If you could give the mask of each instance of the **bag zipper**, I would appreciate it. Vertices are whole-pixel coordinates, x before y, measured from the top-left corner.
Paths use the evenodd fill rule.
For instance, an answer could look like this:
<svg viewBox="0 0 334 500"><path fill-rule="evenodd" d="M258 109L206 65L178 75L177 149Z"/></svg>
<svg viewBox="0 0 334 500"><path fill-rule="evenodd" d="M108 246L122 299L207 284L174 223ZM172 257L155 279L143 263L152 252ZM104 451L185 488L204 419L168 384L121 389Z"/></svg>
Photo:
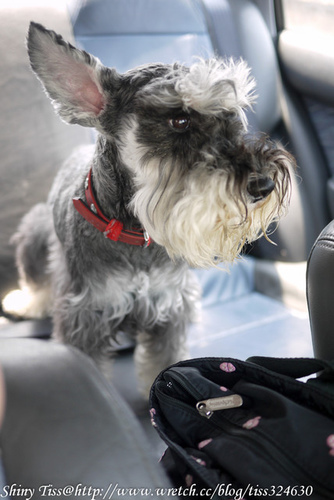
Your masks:
<svg viewBox="0 0 334 500"><path fill-rule="evenodd" d="M243 405L243 400L241 396L237 394L233 394L228 396L213 398L197 402L196 407L200 415L207 418L211 418L215 411L235 408L239 407Z"/></svg>
<svg viewBox="0 0 334 500"><path fill-rule="evenodd" d="M224 397L212 398L205 400L201 400L196 403L196 408L199 415L208 419L210 419L210 423L215 427L232 434L237 438L241 438L248 441L258 449L259 445L263 449L259 442L254 439L250 433L247 434L234 423L227 421L223 421L216 416L214 412L235 407L240 407L242 403L235 406L227 406L223 400L229 396ZM254 432L258 433L272 448L271 456L278 465L289 475L294 473L294 478L301 482L299 484L306 485L311 480L308 474L296 463L288 457L286 457L273 441L269 439L267 435L254 428ZM201 395L195 386L188 381L188 379L178 372L170 368L169 372L174 380L180 384L182 388L186 390L190 395L196 399L201 398ZM313 477L312 480L312 486L317 490L312 493L320 493L324 498L333 499L333 492L328 489L321 484ZM242 402L241 395L234 395L240 398ZM264 450L264 454L268 454L267 450ZM239 399L233 401L240 403ZM233 404L232 398L230 403Z"/></svg>

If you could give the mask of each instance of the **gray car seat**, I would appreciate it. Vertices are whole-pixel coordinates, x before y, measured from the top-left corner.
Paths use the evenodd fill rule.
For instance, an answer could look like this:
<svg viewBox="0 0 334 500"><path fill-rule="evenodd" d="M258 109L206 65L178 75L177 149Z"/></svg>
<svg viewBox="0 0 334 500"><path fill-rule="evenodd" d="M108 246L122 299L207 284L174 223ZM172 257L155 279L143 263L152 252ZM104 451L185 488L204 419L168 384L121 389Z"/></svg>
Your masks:
<svg viewBox="0 0 334 500"><path fill-rule="evenodd" d="M114 490L114 496L132 497L126 489L145 487L150 489L149 497L157 498L156 490L170 485L157 464L157 453L150 448L141 427L130 409L112 385L106 381L92 361L76 349L35 339L0 339L0 362L5 378L7 399L5 417L1 431L0 447L7 485L16 485L16 494L10 494L12 499L22 497L18 487L33 489L32 499L51 495L60 498L108 498Z"/></svg>
<svg viewBox="0 0 334 500"><path fill-rule="evenodd" d="M307 271L307 295L314 351L315 356L321 359L334 360L334 330L333 326L334 322L333 299L334 269L334 221L332 221L322 231L314 244L309 256Z"/></svg>

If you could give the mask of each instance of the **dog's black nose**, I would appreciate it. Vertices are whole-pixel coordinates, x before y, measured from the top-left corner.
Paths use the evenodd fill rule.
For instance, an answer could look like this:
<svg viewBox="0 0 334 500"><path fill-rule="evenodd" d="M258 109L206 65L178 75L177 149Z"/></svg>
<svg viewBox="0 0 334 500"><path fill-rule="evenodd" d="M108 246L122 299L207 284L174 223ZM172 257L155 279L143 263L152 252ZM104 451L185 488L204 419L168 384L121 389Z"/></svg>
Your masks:
<svg viewBox="0 0 334 500"><path fill-rule="evenodd" d="M261 200L266 198L275 188L275 182L271 178L267 177L259 177L252 180L248 183L247 189L248 193L252 196L254 203Z"/></svg>

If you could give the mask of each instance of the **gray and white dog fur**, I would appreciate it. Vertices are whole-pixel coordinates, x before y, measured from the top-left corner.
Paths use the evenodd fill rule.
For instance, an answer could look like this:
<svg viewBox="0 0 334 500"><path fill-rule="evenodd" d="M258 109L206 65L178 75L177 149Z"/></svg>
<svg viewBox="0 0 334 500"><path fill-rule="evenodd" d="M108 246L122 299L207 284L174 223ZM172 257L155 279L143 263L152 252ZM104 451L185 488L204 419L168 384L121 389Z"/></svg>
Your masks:
<svg viewBox="0 0 334 500"><path fill-rule="evenodd" d="M148 64L121 74L102 65L98 59L64 41L62 37L38 24L31 23L28 36L28 51L32 68L42 83L57 112L64 121L94 128L99 132L95 148L86 147L74 154L59 171L46 203L37 204L23 219L14 237L21 287L28 288L31 299L23 314L34 317L52 314L55 338L78 347L95 358L109 354L118 330L136 337L135 361L142 389L145 393L160 370L185 356L186 327L196 314L200 291L189 267L209 267L220 262L231 263L238 257L244 245L265 234L269 225L283 215L288 204L290 184L289 170L295 168L292 155L266 138L249 139L245 111L254 103L254 82L245 61L214 59L196 61L189 68L179 64ZM72 198L84 198L84 181L92 166L94 190L102 212L108 217L120 220L126 228L144 228L154 241L149 247L143 248L108 240L73 208Z"/></svg>

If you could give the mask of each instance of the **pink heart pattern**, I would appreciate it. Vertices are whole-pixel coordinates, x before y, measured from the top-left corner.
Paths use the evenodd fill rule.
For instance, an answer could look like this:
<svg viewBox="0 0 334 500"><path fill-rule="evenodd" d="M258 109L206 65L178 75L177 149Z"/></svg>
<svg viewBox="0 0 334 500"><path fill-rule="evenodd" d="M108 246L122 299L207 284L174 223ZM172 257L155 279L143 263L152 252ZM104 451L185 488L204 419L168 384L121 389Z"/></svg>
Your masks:
<svg viewBox="0 0 334 500"><path fill-rule="evenodd" d="M233 372L237 369L236 368L232 363L228 362L224 362L220 364L220 369L223 371L228 373Z"/></svg>
<svg viewBox="0 0 334 500"><path fill-rule="evenodd" d="M156 424L154 419L156 414L156 412L155 408L152 408L149 410L151 423L153 427L156 427Z"/></svg>
<svg viewBox="0 0 334 500"><path fill-rule="evenodd" d="M245 429L251 429L255 427L259 424L261 417L262 416L257 416L245 422L242 426Z"/></svg>
<svg viewBox="0 0 334 500"><path fill-rule="evenodd" d="M229 389L224 386L220 386L220 390L224 392L229 391L227 390Z"/></svg>
<svg viewBox="0 0 334 500"><path fill-rule="evenodd" d="M198 449L200 450L210 443L211 441L212 443L212 438L211 438L203 440L199 443L198 444Z"/></svg>
<svg viewBox="0 0 334 500"><path fill-rule="evenodd" d="M327 437L326 442L327 446L330 448L329 453L330 455L334 457L334 434L332 434Z"/></svg>

